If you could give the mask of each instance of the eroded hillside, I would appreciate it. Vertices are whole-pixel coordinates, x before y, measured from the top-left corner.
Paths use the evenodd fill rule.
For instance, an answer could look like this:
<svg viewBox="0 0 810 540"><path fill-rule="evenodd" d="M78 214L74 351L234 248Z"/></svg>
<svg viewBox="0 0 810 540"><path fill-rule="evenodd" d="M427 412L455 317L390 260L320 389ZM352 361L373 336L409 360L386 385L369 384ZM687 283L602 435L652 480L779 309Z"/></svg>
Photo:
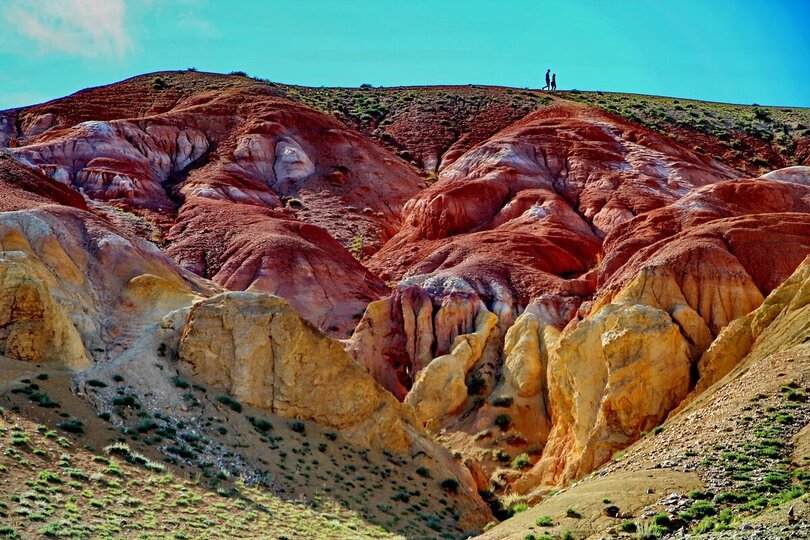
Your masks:
<svg viewBox="0 0 810 540"><path fill-rule="evenodd" d="M254 79L186 71L145 75L47 103L0 113L0 298L0 352L6 365L3 397L20 434L37 422L45 431L78 422L90 456L117 441L156 463L205 478L192 489L255 489L280 501L296 500L312 512L332 503L372 528L359 534L399 534L409 538L468 536L534 502L547 509L570 496L543 497L604 467L599 489L642 489L638 476L653 474L671 492L697 489L722 477L715 466L681 470L672 456L618 466L609 460L628 447L642 448L668 417L665 433L695 431L684 418L717 423L737 411L721 397L755 379L776 404L783 385L804 393L807 326L802 262L810 252L810 169L804 152L806 111L691 103L688 110L668 98L544 92L479 86L339 89L292 87ZM785 474L773 507L802 496L801 457ZM807 424L804 400L793 399L790 427L768 438L790 438ZM655 492L633 495L634 526L652 527L642 507L661 503ZM42 534L27 505L14 499L17 532ZM567 528L574 537L605 532L596 502L593 516ZM487 533L498 537L522 534L531 510ZM697 523L670 511L677 526L655 529L662 535ZM23 478L32 461L17 452L13 472ZM775 377L761 361L792 357ZM755 519L767 504L745 508L746 520ZM127 535L146 525L118 524ZM751 486L735 486L751 502ZM722 427L717 443L731 444Z"/></svg>

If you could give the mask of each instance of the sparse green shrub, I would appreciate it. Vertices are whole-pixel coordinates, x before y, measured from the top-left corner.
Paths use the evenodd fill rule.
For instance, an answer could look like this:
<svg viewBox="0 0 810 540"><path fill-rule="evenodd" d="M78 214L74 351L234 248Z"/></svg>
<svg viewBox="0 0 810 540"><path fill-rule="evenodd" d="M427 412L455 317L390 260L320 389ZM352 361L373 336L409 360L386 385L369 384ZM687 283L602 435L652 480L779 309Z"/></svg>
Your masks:
<svg viewBox="0 0 810 540"><path fill-rule="evenodd" d="M46 408L55 408L60 407L58 403L53 401L47 394L38 391L34 391L29 394L29 400L36 403L40 406Z"/></svg>
<svg viewBox="0 0 810 540"><path fill-rule="evenodd" d="M306 429L304 422L299 420L293 420L288 423L288 427L293 431L299 433L304 433Z"/></svg>
<svg viewBox="0 0 810 540"><path fill-rule="evenodd" d="M41 484L56 483L61 483L62 481L57 474L48 471L40 471L37 478L37 483Z"/></svg>
<svg viewBox="0 0 810 540"><path fill-rule="evenodd" d="M516 503L512 505L509 509L509 513L512 515L515 515L522 512L527 510L529 508L527 503L521 502L520 503Z"/></svg>
<svg viewBox="0 0 810 540"><path fill-rule="evenodd" d="M166 447L166 451L173 454L186 459L193 459L196 455L192 450L185 446L181 445L170 445Z"/></svg>
<svg viewBox="0 0 810 540"><path fill-rule="evenodd" d="M233 398L226 395L222 395L217 398L217 402L218 401L236 412L241 413L243 409L242 404Z"/></svg>
<svg viewBox="0 0 810 540"><path fill-rule="evenodd" d="M734 504L743 503L747 501L748 499L746 495L739 493L728 492L724 492L719 494L714 497L714 502L721 504Z"/></svg>
<svg viewBox="0 0 810 540"><path fill-rule="evenodd" d="M578 511L571 507L570 507L566 509L566 516L570 518L574 518L577 519L581 518L581 514Z"/></svg>
<svg viewBox="0 0 810 540"><path fill-rule="evenodd" d="M501 408L506 408L510 407L513 403L513 397L508 395L503 395L505 396L500 396L496 398L492 401L493 406Z"/></svg>
<svg viewBox="0 0 810 540"><path fill-rule="evenodd" d="M365 245L365 240L363 236L358 234L352 240L348 248L349 253L357 260L361 260L363 253Z"/></svg>
<svg viewBox="0 0 810 540"><path fill-rule="evenodd" d="M268 420L261 418L249 417L248 419L257 431L264 433L266 433L274 428Z"/></svg>
<svg viewBox="0 0 810 540"><path fill-rule="evenodd" d="M445 478L440 482L440 486L443 490L453 494L457 493L459 487L459 483L457 479L453 478Z"/></svg>
<svg viewBox="0 0 810 540"><path fill-rule="evenodd" d="M511 419L509 415L504 413L505 414L500 414L495 418L494 423L499 428L504 431L508 430L511 424Z"/></svg>
<svg viewBox="0 0 810 540"><path fill-rule="evenodd" d="M175 387L183 389L186 389L190 387L190 384L179 376L172 376L172 381Z"/></svg>
<svg viewBox="0 0 810 540"><path fill-rule="evenodd" d="M82 471L72 468L66 468L66 472L69 478L76 480L85 481L89 480L89 476Z"/></svg>
<svg viewBox="0 0 810 540"><path fill-rule="evenodd" d="M687 496L692 499L697 500L704 500L712 498L713 495L711 493L707 493L700 490L693 490L688 492Z"/></svg>
<svg viewBox="0 0 810 540"><path fill-rule="evenodd" d="M511 464L512 468L520 470L525 469L531 466L531 462L530 458L528 454L524 452L520 454L513 459Z"/></svg>
<svg viewBox="0 0 810 540"><path fill-rule="evenodd" d="M162 90L168 87L168 83L160 76L155 76L152 80L152 87L157 90Z"/></svg>
<svg viewBox="0 0 810 540"><path fill-rule="evenodd" d="M679 517L687 521L699 520L705 517L715 515L716 513L716 509L713 504L707 501L697 501L689 509L679 514Z"/></svg>
<svg viewBox="0 0 810 540"><path fill-rule="evenodd" d="M540 516L542 517L537 518L535 522L537 526L545 527L549 527L553 526L553 522L550 516Z"/></svg>
<svg viewBox="0 0 810 540"><path fill-rule="evenodd" d="M112 404L119 407L127 407L135 409L140 409L140 405L137 400L135 396L131 395L126 395L122 396L118 396L113 399Z"/></svg>
<svg viewBox="0 0 810 540"><path fill-rule="evenodd" d="M467 389L469 395L476 395L481 393L486 386L486 382L483 376L477 371L470 374L466 382Z"/></svg>
<svg viewBox="0 0 810 540"><path fill-rule="evenodd" d="M129 446L125 443L120 441L111 444L105 447L104 451L109 454L118 455L124 456L129 454L131 450Z"/></svg>
<svg viewBox="0 0 810 540"><path fill-rule="evenodd" d="M766 168L770 165L768 161L763 158L759 156L755 156L751 161L752 164L757 166L759 167Z"/></svg>
<svg viewBox="0 0 810 540"><path fill-rule="evenodd" d="M113 476L123 476L123 472L120 468L118 464L113 461L111 461L105 470L105 474Z"/></svg>
<svg viewBox="0 0 810 540"><path fill-rule="evenodd" d="M57 426L64 431L71 433L78 434L84 433L84 425L80 420L76 419L70 419L59 423Z"/></svg>
<svg viewBox="0 0 810 540"><path fill-rule="evenodd" d="M425 478L429 478L430 476L430 469L424 466L420 466L416 471L418 475L419 475Z"/></svg>

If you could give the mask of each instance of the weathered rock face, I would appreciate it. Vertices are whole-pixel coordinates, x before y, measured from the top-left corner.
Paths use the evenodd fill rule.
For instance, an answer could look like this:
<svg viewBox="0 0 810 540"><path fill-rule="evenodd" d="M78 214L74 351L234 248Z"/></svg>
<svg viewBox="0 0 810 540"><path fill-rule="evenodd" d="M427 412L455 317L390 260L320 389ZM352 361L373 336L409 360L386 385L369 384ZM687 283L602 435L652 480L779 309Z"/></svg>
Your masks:
<svg viewBox="0 0 810 540"><path fill-rule="evenodd" d="M281 298L258 293L227 292L196 303L190 308L177 345L177 360L199 380L227 391L242 402L286 417L310 420L338 430L354 444L406 454L460 481L466 520L470 526L481 527L488 519L489 511L478 495L475 482L469 471L451 457L448 451L427 438L424 429L410 406L400 403L388 392L378 385L364 369L355 363L338 342L328 337L301 317ZM176 321L178 317L175 312L168 317Z"/></svg>
<svg viewBox="0 0 810 540"><path fill-rule="evenodd" d="M692 245L704 246L697 253L728 251L736 260L734 273L746 272L764 295L788 276L808 252L807 231L807 214L810 209L810 190L802 184L760 179L723 182L698 189L674 204L642 214L618 227L604 239L605 258L598 270L598 286L604 291L617 290L637 275L641 267L650 264L684 267L682 273L689 273L700 267L709 266L717 274L725 274L726 261L694 261Z"/></svg>
<svg viewBox="0 0 810 540"><path fill-rule="evenodd" d="M186 204L180 214L181 223L174 226L169 235L170 245L167 253L185 267L230 289L268 292L287 298L299 313L329 333L344 336L351 331L368 303L387 293L389 289L383 282L369 272L323 229L269 211L254 205L228 203L202 198Z"/></svg>
<svg viewBox="0 0 810 540"><path fill-rule="evenodd" d="M533 112L490 105L438 108L430 126L451 124L434 133L413 119L427 110L414 106L390 121L350 124L302 104L300 92L241 78L173 72L161 89L142 77L35 107L0 113L0 169L0 210L38 210L0 215L0 238L3 254L0 349L31 361L62 355L74 364L141 361L149 365L156 341L133 353L134 336L172 330L183 364L208 383L226 389L246 403L335 426L361 443L411 450L425 425L464 455L480 486L524 491L581 477L666 417L692 388L703 389L734 367L753 346L777 308L764 301L810 252L810 184L807 167L791 167L751 180L660 135L603 112L556 97ZM184 268L227 288L251 293L215 296L221 289L183 270L138 236L155 239ZM292 309L332 336L342 337L356 368L336 344L302 321ZM518 470L504 465L523 452L531 459ZM406 159L440 175L424 179ZM462 119L445 114L449 109L472 111ZM269 292L287 298L288 304L253 292ZM400 152L402 159L374 141Z"/></svg>
<svg viewBox="0 0 810 540"><path fill-rule="evenodd" d="M698 364L700 379L693 393L696 396L721 379L745 359L750 363L805 342L810 334L810 259L805 259L795 272L768 296L759 308L736 320L726 327L703 355Z"/></svg>
<svg viewBox="0 0 810 540"><path fill-rule="evenodd" d="M50 179L39 173L24 166L7 155L0 153L0 189L2 193L0 200L0 211L4 212L18 210L25 210L54 204L68 206L87 210L87 206L82 196L74 190Z"/></svg>
<svg viewBox="0 0 810 540"><path fill-rule="evenodd" d="M90 360L79 335L63 308L54 301L47 287L38 277L35 270L22 252L4 251L0 257L0 353L16 359L34 362L51 361L60 361L75 368L89 368Z"/></svg>
<svg viewBox="0 0 810 540"><path fill-rule="evenodd" d="M220 293L220 288L178 267L152 244L120 233L109 221L80 209L55 204L22 185L18 202L39 208L0 213L0 356L31 362L58 361L75 369L79 392L104 410L109 404L86 384L88 380L124 372L130 391L145 391L154 406L163 411L185 410L185 405L164 370L176 359L199 380L229 392L243 402L286 417L306 419L338 430L354 444L408 455L434 472L459 481L459 524L478 529L492 518L469 471L443 448L427 438L411 407L397 401L350 358L341 346L298 315L285 300L259 293ZM33 180L49 187L52 181L34 174Z"/></svg>
<svg viewBox="0 0 810 540"><path fill-rule="evenodd" d="M143 326L159 321L168 310L188 305L201 295L210 294L216 287L179 268L152 244L122 235L108 222L82 210L52 205L33 210L0 213L0 251L2 255L2 293L4 297L4 338L6 354L22 359L33 360L56 359L78 368L88 367L91 361L102 361L121 347L125 347Z"/></svg>
<svg viewBox="0 0 810 540"><path fill-rule="evenodd" d="M574 281L592 286L597 298L579 305L584 296L549 295L531 306L514 323L511 309L499 321L503 330L478 365L469 371L463 387L442 363L436 366L440 382L432 393L414 387L404 399L418 408L424 399L420 420L433 429L441 429L452 443L472 458L484 451L516 453L529 449L540 455L535 465L525 473L508 472L513 490L530 491L540 485L555 486L588 473L666 418L696 384L702 389L697 362L725 327L761 306L764 296L780 283L810 251L807 190L800 183L763 179L725 182L703 186L675 203L644 213L613 229L605 239L606 258L594 271ZM412 364L399 328L406 327L388 306L378 311L373 324L359 326L351 344L364 343L364 334L377 335L377 349L367 349L361 354L379 381L390 375L385 362L371 363L385 347L387 332L389 349ZM475 465L484 475L495 478L507 474L485 459ZM453 283L448 279L429 276L407 281L411 283ZM498 415L508 415L508 429L492 428ZM471 377L482 377L484 390L472 391ZM412 296L429 295L427 286L410 291Z"/></svg>
<svg viewBox="0 0 810 540"><path fill-rule="evenodd" d="M442 172L439 181L407 204L404 227L372 260L372 269L383 276L397 278L429 273L450 273L463 278L499 284L525 306L532 297L554 291L554 276L582 274L595 264L601 236L634 215L673 202L696 187L731 177L736 173L717 164L707 162L655 134L633 127L574 104L560 104L537 111L464 155ZM502 253L510 256L500 258L497 268L491 263Z"/></svg>
<svg viewBox="0 0 810 540"><path fill-rule="evenodd" d="M544 296L561 298L575 306L595 292L595 275L587 272L599 262L601 237L634 215L675 201L693 188L733 176L733 172L717 164L708 162L660 137L576 105L559 103L539 110L462 155L442 171L438 182L407 203L402 229L370 261L371 269L385 278L404 279L400 287L411 287L409 295L439 298L448 291L461 289L476 296L499 317L499 340L532 299ZM407 392L415 374L439 355L424 344L437 341L427 322L429 314L406 307L401 316L396 293L388 307L376 306L368 311L368 324L361 323L350 343L356 357L388 388L401 397ZM575 314L571 309L558 313L552 326L561 329ZM532 427L544 422L545 412L532 405ZM487 372L500 370L497 349ZM412 373L404 376L397 371L403 366ZM488 385L490 390L498 383L499 375ZM468 319L475 315L474 309L467 309ZM412 292L415 285L423 292Z"/></svg>
<svg viewBox="0 0 810 540"><path fill-rule="evenodd" d="M107 88L93 89L70 98L15 112L20 129L10 155L60 183L77 188L94 200L104 201L146 217L158 229L154 234L167 240L172 255L192 270L229 288L258 290L287 295L303 314L334 335L347 336L365 305L388 291L384 284L354 261L347 248L359 257L373 253L399 228L401 207L419 189L422 179L412 167L332 117L279 96L272 88L244 79L177 73L164 76L169 87L164 94L155 91L149 78L136 78L120 84L117 93L129 94L130 104L122 101ZM314 279L321 285L312 293L303 284ZM223 84L218 92L208 89L211 82Z"/></svg>
<svg viewBox="0 0 810 540"><path fill-rule="evenodd" d="M455 338L450 352L434 359L419 372L413 386L405 398L405 402L414 406L418 418L425 424L438 426L440 419L458 410L464 403L468 395L468 388L465 383L466 376L472 367L481 360L486 346L497 324L497 317L483 307L478 313L475 323L475 332L460 335Z"/></svg>
<svg viewBox="0 0 810 540"><path fill-rule="evenodd" d="M129 205L154 209L167 209L174 206L163 187L170 175L179 173L206 153L209 143L204 133L194 128L191 117L171 123L156 119L139 124L127 121L100 122L96 121L84 122L68 131L40 142L14 149L12 154L23 163L38 168L45 174L58 182L79 187L91 197L102 200L123 200Z"/></svg>
<svg viewBox="0 0 810 540"><path fill-rule="evenodd" d="M468 289L442 293L433 297L421 287L407 285L394 289L392 296L369 305L352 338L347 343L347 348L357 362L373 375L376 380L399 399L404 399L420 372L436 358L451 353L459 336L468 336L478 331L483 346L492 330L490 323L491 313L476 294ZM472 366L466 366L465 372Z"/></svg>
<svg viewBox="0 0 810 540"><path fill-rule="evenodd" d="M438 182L407 203L403 228L370 260L371 269L384 277L402 279L393 297L371 305L348 345L351 352L384 386L415 407L424 425L441 432L470 457L506 449L510 456L528 449L542 457L517 485L522 490L565 482L589 472L666 417L694 387L698 360L725 326L760 306L765 295L785 279L808 252L810 199L800 171L775 172L769 179L733 180L735 172L699 157L656 135L580 109L559 105L537 112L460 157L441 172ZM499 317L486 350L470 365L436 353L437 336L431 325L439 298L458 289ZM577 410L569 397L578 383L589 388L594 380L572 380L586 361L578 359L570 334L587 330L593 337L581 338L602 356L604 383L592 390L592 404ZM649 401L627 382L633 375L655 390ZM571 361L570 381L549 375ZM497 464L477 463L485 477L499 474ZM636 355L625 367L608 358L625 356L629 349ZM608 331L599 317L602 311L616 314ZM509 420L506 430L491 427L504 414ZM480 311L471 302L465 309L468 321ZM638 334L637 344L614 337ZM473 336L473 325L466 324L463 331ZM661 355L674 365L658 364Z"/></svg>
<svg viewBox="0 0 810 540"><path fill-rule="evenodd" d="M251 293L224 293L191 306L178 348L179 360L188 366L195 376L209 384L223 388L243 402L289 417L311 420L340 430L357 443L404 452L410 451L413 440L422 431L410 408L402 405L391 395L378 386L366 372L354 363L337 341L329 339L299 316L288 303L277 297Z"/></svg>
<svg viewBox="0 0 810 540"><path fill-rule="evenodd" d="M566 329L549 361L549 397L553 427L540 462L515 486L520 490L531 489L539 483L553 485L579 477L605 462L617 451L633 443L641 431L649 430L658 425L689 391L691 363L687 343L677 326L665 312L642 304L610 304L573 328Z"/></svg>
<svg viewBox="0 0 810 540"><path fill-rule="evenodd" d="M763 175L762 178L770 180L799 184L806 186L810 186L810 166L804 165L793 166L773 171Z"/></svg>

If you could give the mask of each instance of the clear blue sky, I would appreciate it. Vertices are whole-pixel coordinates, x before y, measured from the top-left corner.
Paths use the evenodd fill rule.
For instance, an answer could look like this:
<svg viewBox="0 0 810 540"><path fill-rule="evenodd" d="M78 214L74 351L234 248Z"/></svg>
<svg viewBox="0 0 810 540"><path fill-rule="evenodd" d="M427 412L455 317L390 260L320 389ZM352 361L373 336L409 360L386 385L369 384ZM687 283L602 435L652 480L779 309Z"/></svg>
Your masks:
<svg viewBox="0 0 810 540"><path fill-rule="evenodd" d="M280 82L318 86L437 84L486 84L539 88L547 66L558 74L559 87L654 94L751 104L810 106L810 0L779 1L775 0L585 0L467 1L413 0L222 0L4 0L0 7L0 109L56 98L86 87L113 82L139 73L193 66L205 71L226 72L236 70Z"/></svg>

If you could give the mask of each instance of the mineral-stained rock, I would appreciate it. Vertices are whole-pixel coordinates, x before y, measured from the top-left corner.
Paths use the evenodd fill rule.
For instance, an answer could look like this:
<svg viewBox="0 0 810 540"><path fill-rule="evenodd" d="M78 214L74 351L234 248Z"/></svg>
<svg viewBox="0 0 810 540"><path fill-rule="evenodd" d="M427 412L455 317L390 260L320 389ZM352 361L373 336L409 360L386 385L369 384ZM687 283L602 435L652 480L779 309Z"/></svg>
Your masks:
<svg viewBox="0 0 810 540"><path fill-rule="evenodd" d="M600 236L637 214L673 202L695 187L733 177L736 173L718 164L708 162L653 133L572 104L559 104L541 109L493 136L490 140L468 151L440 174L439 181L407 203L402 230L371 260L371 268L385 278L398 278L438 272L478 282L498 283L520 305L526 306L532 297L561 290L555 276L583 274L596 262ZM484 297L488 291L475 289Z"/></svg>
<svg viewBox="0 0 810 540"><path fill-rule="evenodd" d="M337 341L328 338L301 317L282 299L264 294L231 292L219 295L198 303L191 307L178 349L179 359L189 366L194 375L209 384L223 388L243 402L286 416L306 419L337 428L358 443L405 452L409 450L413 436L421 431L411 409L399 403L353 362Z"/></svg>
<svg viewBox="0 0 810 540"><path fill-rule="evenodd" d="M464 381L468 372L481 358L488 341L497 325L497 317L483 307L478 312L475 322L475 331L457 336L454 340L450 352L434 359L418 373L413 386L405 398L405 402L413 406L419 419L425 424L437 426L440 420L448 414L456 411L466 400L469 391Z"/></svg>
<svg viewBox="0 0 810 540"><path fill-rule="evenodd" d="M609 304L575 327L566 329L549 361L549 397L553 426L541 459L528 474L518 481L515 488L525 492L541 484L551 485L576 478L592 470L609 459L613 453L634 441L642 431L652 429L685 397L689 389L690 362L687 343L668 314L658 309L641 304Z"/></svg>
<svg viewBox="0 0 810 540"><path fill-rule="evenodd" d="M482 311L491 314L477 295L467 290L447 292L443 289L441 293L433 297L423 288L406 284L394 290L390 297L370 304L351 339L347 343L347 348L358 363L366 368L378 382L400 399L404 399L421 370L428 366L435 358L449 353L454 349L457 337L478 331Z"/></svg>
<svg viewBox="0 0 810 540"><path fill-rule="evenodd" d="M3 292L8 300L5 322L7 333L6 354L27 359L57 359L76 367L87 367L91 360L104 360L110 352L127 345L144 325L156 323L170 310L189 305L194 299L211 293L216 287L179 268L153 245L136 238L127 238L110 223L84 210L52 205L28 211L0 213L0 250L3 254ZM22 328L37 325L39 337L24 347Z"/></svg>
<svg viewBox="0 0 810 540"><path fill-rule="evenodd" d="M89 355L85 350L79 335L63 308L52 297L50 291L24 253L16 251L5 251L0 254L0 353L13 358L34 362L59 361L78 369L87 368L91 364Z"/></svg>
<svg viewBox="0 0 810 540"><path fill-rule="evenodd" d="M351 331L368 303L381 297L390 290L381 280L369 272L322 228L271 213L267 209L254 205L229 203L203 198L185 204L180 215L181 223L173 227L169 235L170 246L167 252L184 267L211 279L229 289L267 292L287 298L298 312L330 334L344 336Z"/></svg>
<svg viewBox="0 0 810 540"><path fill-rule="evenodd" d="M776 170L765 174L761 177L765 179L804 185L805 186L810 186L810 166L805 165L803 166L794 166Z"/></svg>
<svg viewBox="0 0 810 540"><path fill-rule="evenodd" d="M721 379L741 362L744 358L748 361L755 361L781 350L785 350L806 341L810 335L810 258L807 258L787 280L770 294L759 308L733 322L724 329L701 358L698 367L700 374L700 379L692 395L694 397Z"/></svg>
<svg viewBox="0 0 810 540"><path fill-rule="evenodd" d="M767 294L787 277L810 251L810 233L808 217L810 210L810 187L795 183L761 179L728 181L699 188L675 203L640 215L615 228L604 240L605 257L597 272L598 285L601 292L616 291L635 278L642 266L666 264L685 276L705 266L701 271L706 275L712 272L720 277L728 270L733 274L747 273L762 294ZM727 257L717 258L720 251L728 251L737 262ZM709 254L713 260L701 262Z"/></svg>
<svg viewBox="0 0 810 540"><path fill-rule="evenodd" d="M627 120L563 98L523 93L537 109L504 108L511 98L459 105L458 100L500 94L504 89L454 89L453 105L438 107L428 123L420 121L435 104L395 105L362 121L341 110L324 115L321 93L266 84L248 78L189 73L162 73L163 86L144 76L44 104L0 113L0 237L1 351L34 361L58 356L78 367L95 361L93 372L118 363L134 366L128 382L145 386L160 376L152 355L170 345L198 377L256 406L336 427L360 443L405 451L421 444L424 425L462 453L482 488L491 480L505 490L558 484L585 474L667 416L693 386L702 391L768 342L793 344L805 332L801 286L784 281L810 252L810 182L807 167L790 167L753 179ZM330 335L350 338L344 343L349 355L295 314L292 309ZM161 379L167 406L184 407L170 381ZM505 469L504 464L525 452L535 466ZM796 163L806 161L807 141L797 139ZM138 236L154 240L191 275ZM243 293L211 297L222 290L205 279ZM363 100L400 90L374 89ZM439 175L423 177L411 162ZM285 296L287 303L255 292ZM468 111L462 120L447 111Z"/></svg>
<svg viewBox="0 0 810 540"><path fill-rule="evenodd" d="M10 141L13 131L15 146L6 151L20 162L66 186L74 187L96 201L104 201L143 217L154 224L153 236L165 238L170 253L193 271L231 289L264 291L286 296L307 317L333 335L345 337L355 325L364 307L387 291L386 285L356 262L347 247L359 258L369 256L399 229L402 206L418 190L422 179L414 168L333 117L281 96L270 87L245 78L239 80L205 74L174 73L162 75L168 86L165 92L156 92L149 77L134 78L113 87L95 88L68 98L3 115L1 143ZM216 93L207 88L211 82L224 84ZM314 281L321 284L310 291L308 285Z"/></svg>
<svg viewBox="0 0 810 540"><path fill-rule="evenodd" d="M297 314L283 299L265 294L244 292L227 292L199 302L187 309L187 317L177 348L178 361L201 381L226 390L242 402L288 417L309 420L337 429L355 444L411 455L460 480L466 515L464 522L477 528L484 524L489 513L477 493L477 486L470 472L450 456L449 452L428 439L412 408L399 402L372 379L364 369L354 363L338 342L328 337ZM169 316L176 320L177 313Z"/></svg>
<svg viewBox="0 0 810 540"><path fill-rule="evenodd" d="M51 179L42 174L23 165L5 154L0 154L0 199L0 211L26 210L53 204L69 206L82 209L88 209L83 198L78 192Z"/></svg>

